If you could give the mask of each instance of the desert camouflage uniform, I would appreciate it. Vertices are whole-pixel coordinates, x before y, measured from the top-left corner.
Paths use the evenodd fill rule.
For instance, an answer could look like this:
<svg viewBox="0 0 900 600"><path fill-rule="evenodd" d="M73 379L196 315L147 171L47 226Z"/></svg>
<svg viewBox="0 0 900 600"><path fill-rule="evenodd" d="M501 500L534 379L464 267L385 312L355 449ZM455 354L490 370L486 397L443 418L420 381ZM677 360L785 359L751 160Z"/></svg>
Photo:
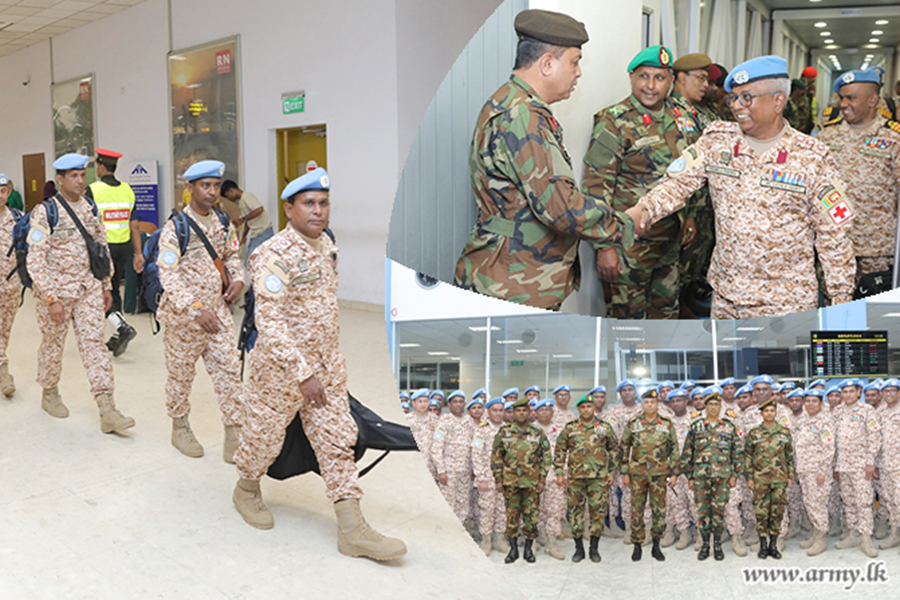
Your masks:
<svg viewBox="0 0 900 600"><path fill-rule="evenodd" d="M802 500L814 529L827 532L829 527L827 509L827 503L833 480L833 465L835 450L834 423L828 407L824 407L812 418L805 411L793 430L794 450L796 469L802 489ZM824 476L824 482L820 485L815 481L819 475Z"/></svg>
<svg viewBox="0 0 900 600"><path fill-rule="evenodd" d="M502 485L506 508L507 525L506 536L512 538L518 535L520 520L523 524L522 531L525 537L532 540L536 538L539 515L540 498L537 489L539 482L545 480L552 464L552 457L549 441L539 427L530 424L521 429L516 423L504 424L493 440L491 459L491 470L495 482Z"/></svg>
<svg viewBox="0 0 900 600"><path fill-rule="evenodd" d="M693 495L690 491L687 478L683 472L677 477L675 488L667 488L666 515L666 526L673 526L682 533L688 529L691 521L699 523L699 515ZM678 442L678 447L677 451L680 456L684 447L687 434L691 424L692 416L688 411L681 416L673 415L670 418L675 429Z"/></svg>
<svg viewBox="0 0 900 600"><path fill-rule="evenodd" d="M241 425L240 407L242 392L240 369L240 355L236 345L233 318L223 296L221 275L199 236L191 228L186 250L182 255L173 219L163 225L159 240L160 253L157 261L160 281L164 290L157 314L159 321L166 326L163 339L168 377L166 382L167 414L171 419L185 417L190 413L190 391L196 372L196 362L201 356L212 381L225 425ZM189 205L183 212L196 222L220 257L232 281L243 281L243 272L239 256L239 242L236 231L229 225L226 230L213 210L203 218ZM197 323L192 305L196 301L218 318L220 325L218 333L208 333Z"/></svg>
<svg viewBox="0 0 900 600"><path fill-rule="evenodd" d="M595 114L591 141L584 159L583 194L600 202L608 202L617 212L633 207L660 180L669 164L700 136L700 125L696 112L666 99L661 118L653 114L631 94L620 102ZM614 248L623 271L616 282L610 284L612 295L607 316L618 318L678 318L679 273L678 262L681 246L682 215L671 215L657 223L627 250L607 240L592 244L596 250Z"/></svg>
<svg viewBox="0 0 900 600"><path fill-rule="evenodd" d="M585 197L578 191L570 159L562 142L562 132L549 107L527 83L515 75L485 103L479 116L471 145L470 173L479 215L456 266L455 285L508 301L543 308L556 308L579 286L578 240L631 244L633 240L633 223L629 217L615 212L604 202Z"/></svg>
<svg viewBox="0 0 900 600"><path fill-rule="evenodd" d="M0 214L0 258L0 365L8 363L7 350L12 326L19 307L22 288L18 272L11 275L17 264L15 252L10 253L6 252L13 244L13 229L15 225L15 220L9 208L4 208ZM44 211L43 206L38 209Z"/></svg>
<svg viewBox="0 0 900 600"><path fill-rule="evenodd" d="M779 142L760 157L751 149L736 123L715 122L707 128L703 136L669 167L667 175L639 204L649 211L651 223L681 209L690 195L708 183L716 219L716 244L707 278L714 291L712 318L740 319L787 314L818 307L818 288L814 266L815 249L824 269L826 289L834 304L849 301L853 291L855 267L849 234L853 209L843 192L843 183L826 147L814 139L788 128Z"/></svg>
<svg viewBox="0 0 900 600"><path fill-rule="evenodd" d="M850 233L858 266L858 274L889 270L893 264L897 226L897 203L900 196L900 124L877 114L865 132L857 133L840 117L827 123L817 139L829 147L843 179L847 186L846 194L851 199L856 215L853 221Z"/></svg>
<svg viewBox="0 0 900 600"><path fill-rule="evenodd" d="M744 441L744 472L746 477L754 482L753 501L756 518L757 533L760 537L780 534L787 502L787 487L794 478L793 448L790 433L787 428L776 422L773 427L759 425L748 432Z"/></svg>
<svg viewBox="0 0 900 600"><path fill-rule="evenodd" d="M693 420L687 433L680 461L681 469L687 479L694 481L694 494L699 516L698 530L704 534L720 535L723 531L724 509L729 497L729 479L740 474L742 470L740 440L736 426L730 420L722 419L712 425L705 417Z"/></svg>
<svg viewBox="0 0 900 600"><path fill-rule="evenodd" d="M886 403L882 403L883 409L880 414L880 421L882 429L882 445L879 463L879 470L883 494L882 502L886 504L889 514L889 520L892 527L900 527L900 402L889 408Z"/></svg>
<svg viewBox="0 0 900 600"><path fill-rule="evenodd" d="M503 497L496 489L494 478L491 471L491 455L494 439L501 426L495 425L489 421L484 421L473 431L471 458L473 467L475 488L478 490L479 532L483 537L496 533L504 533L506 529L506 518ZM478 489L478 484L487 484L489 488L486 492Z"/></svg>
<svg viewBox="0 0 900 600"><path fill-rule="evenodd" d="M547 475L544 488L541 494L540 507L539 527L549 536L560 536L562 532L561 527L561 520L566 516L566 488L557 485L556 474L551 468ZM536 422L535 424L542 429L547 437L551 447L551 456L555 453L557 439L563 427L559 427L554 421L549 426L545 427Z"/></svg>
<svg viewBox="0 0 900 600"><path fill-rule="evenodd" d="M63 351L69 323L72 322L78 346L91 388L91 395L114 394L113 372L110 355L103 339L106 321L103 292L111 290L110 276L99 282L91 272L85 240L63 207L58 206L58 221L51 234L44 207L40 206L31 212L31 229L27 259L27 268L33 282L38 323L43 336L38 353L38 370L37 381L43 389L57 387L61 375ZM82 197L78 202L69 204L91 237L97 242L106 246L106 232L99 217L94 214L89 202ZM62 304L66 315L62 324L51 321L48 299L54 299ZM58 203L66 200L59 198L52 200ZM42 236L36 236L36 231L41 232Z"/></svg>
<svg viewBox="0 0 900 600"><path fill-rule="evenodd" d="M470 416L464 413L459 419L450 412L441 416L438 420L434 432L431 452L435 469L438 475L447 474L447 485L440 485L441 492L461 523L466 523L470 512L470 495L473 485L473 474L471 454L474 424Z"/></svg>
<svg viewBox="0 0 900 600"><path fill-rule="evenodd" d="M656 539L663 537L665 529L666 495L667 478L678 474L678 442L673 424L668 418L658 415L654 421L647 421L643 413L633 417L627 422L621 439L619 461L620 471L623 475L628 474L631 480L631 543L643 543L645 537L643 511L649 496L652 518L651 536Z"/></svg>
<svg viewBox="0 0 900 600"><path fill-rule="evenodd" d="M568 522L574 538L583 536L585 525L585 504L590 516L590 536L602 536L604 520L607 509L609 488L606 480L616 471L617 440L612 425L603 420L595 420L589 427L579 418L568 423L558 437L553 460L555 475L566 475L566 501Z"/></svg>
<svg viewBox="0 0 900 600"><path fill-rule="evenodd" d="M293 227L289 226L255 249L249 261L250 275L256 295L255 316L259 334L255 347L249 354L249 382L243 408L244 422L235 459L241 478L259 480L281 451L287 427L298 412L305 432L316 456L330 502L362 498L352 447L357 443L358 429L350 412L346 364L339 348L337 248L328 235L320 235L320 247L316 251ZM325 389L326 403L322 406L313 406L304 397L298 386L314 375Z"/></svg>
<svg viewBox="0 0 900 600"><path fill-rule="evenodd" d="M836 469L839 477L840 493L844 506L844 517L846 527L867 536L873 534L873 516L872 511L874 496L872 481L865 478L865 467L874 464L882 442L881 427L872 407L862 402L855 403L849 406L843 402L832 413L835 425L837 458Z"/></svg>
<svg viewBox="0 0 900 600"><path fill-rule="evenodd" d="M431 448L434 432L437 422L437 418L433 413L428 413L424 416L419 415L414 411L410 411L406 416L418 448L424 459L429 472L436 480L436 473L431 454Z"/></svg>

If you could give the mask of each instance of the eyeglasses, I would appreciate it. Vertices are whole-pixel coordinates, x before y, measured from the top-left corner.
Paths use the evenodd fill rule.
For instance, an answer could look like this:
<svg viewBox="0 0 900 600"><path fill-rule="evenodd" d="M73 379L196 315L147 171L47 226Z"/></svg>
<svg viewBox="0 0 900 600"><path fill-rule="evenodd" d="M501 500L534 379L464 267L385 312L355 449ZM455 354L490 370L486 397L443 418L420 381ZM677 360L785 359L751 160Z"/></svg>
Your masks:
<svg viewBox="0 0 900 600"><path fill-rule="evenodd" d="M755 94L750 94L746 93L741 95L729 94L725 96L726 105L731 106L734 102L739 100L742 107L748 107L752 106L753 98L761 96L779 94L784 92L775 91L773 92Z"/></svg>
<svg viewBox="0 0 900 600"><path fill-rule="evenodd" d="M707 74L703 73L699 74L693 73L689 73L690 76L694 77L700 81L702 83L707 82L709 81L709 77Z"/></svg>

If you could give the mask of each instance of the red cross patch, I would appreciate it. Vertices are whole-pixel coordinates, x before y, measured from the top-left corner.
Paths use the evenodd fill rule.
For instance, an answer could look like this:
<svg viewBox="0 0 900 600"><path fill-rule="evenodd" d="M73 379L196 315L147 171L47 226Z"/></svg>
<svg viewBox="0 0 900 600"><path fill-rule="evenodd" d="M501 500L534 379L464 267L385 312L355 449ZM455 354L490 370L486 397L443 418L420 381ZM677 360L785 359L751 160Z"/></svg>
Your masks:
<svg viewBox="0 0 900 600"><path fill-rule="evenodd" d="M851 218L853 215L852 211L845 201L842 201L837 204L828 210L828 212L835 224L839 224Z"/></svg>

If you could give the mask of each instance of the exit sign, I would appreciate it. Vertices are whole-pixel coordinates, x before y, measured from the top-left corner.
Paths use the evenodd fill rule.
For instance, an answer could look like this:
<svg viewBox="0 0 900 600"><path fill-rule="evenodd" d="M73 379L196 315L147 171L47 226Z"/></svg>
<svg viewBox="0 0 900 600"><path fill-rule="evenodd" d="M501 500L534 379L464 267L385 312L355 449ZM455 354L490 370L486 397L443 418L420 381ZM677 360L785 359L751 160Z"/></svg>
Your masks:
<svg viewBox="0 0 900 600"><path fill-rule="evenodd" d="M299 92L295 92L284 94L282 96L282 108L283 114L303 113L305 109L305 92L301 91Z"/></svg>
<svg viewBox="0 0 900 600"><path fill-rule="evenodd" d="M511 366L523 366L524 364L524 360L513 360L509 362Z"/></svg>

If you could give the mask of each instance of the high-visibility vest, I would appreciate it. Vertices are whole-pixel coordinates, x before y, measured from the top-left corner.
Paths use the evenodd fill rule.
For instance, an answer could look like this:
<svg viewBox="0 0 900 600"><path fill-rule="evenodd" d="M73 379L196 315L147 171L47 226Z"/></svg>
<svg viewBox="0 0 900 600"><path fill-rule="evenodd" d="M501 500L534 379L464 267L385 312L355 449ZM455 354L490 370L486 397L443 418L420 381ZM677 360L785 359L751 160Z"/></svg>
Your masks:
<svg viewBox="0 0 900 600"><path fill-rule="evenodd" d="M96 181L90 185L94 200L98 207L101 218L106 230L108 243L125 243L131 239L130 230L131 213L135 205L135 195L129 184L122 182L117 186L111 186L102 181Z"/></svg>

